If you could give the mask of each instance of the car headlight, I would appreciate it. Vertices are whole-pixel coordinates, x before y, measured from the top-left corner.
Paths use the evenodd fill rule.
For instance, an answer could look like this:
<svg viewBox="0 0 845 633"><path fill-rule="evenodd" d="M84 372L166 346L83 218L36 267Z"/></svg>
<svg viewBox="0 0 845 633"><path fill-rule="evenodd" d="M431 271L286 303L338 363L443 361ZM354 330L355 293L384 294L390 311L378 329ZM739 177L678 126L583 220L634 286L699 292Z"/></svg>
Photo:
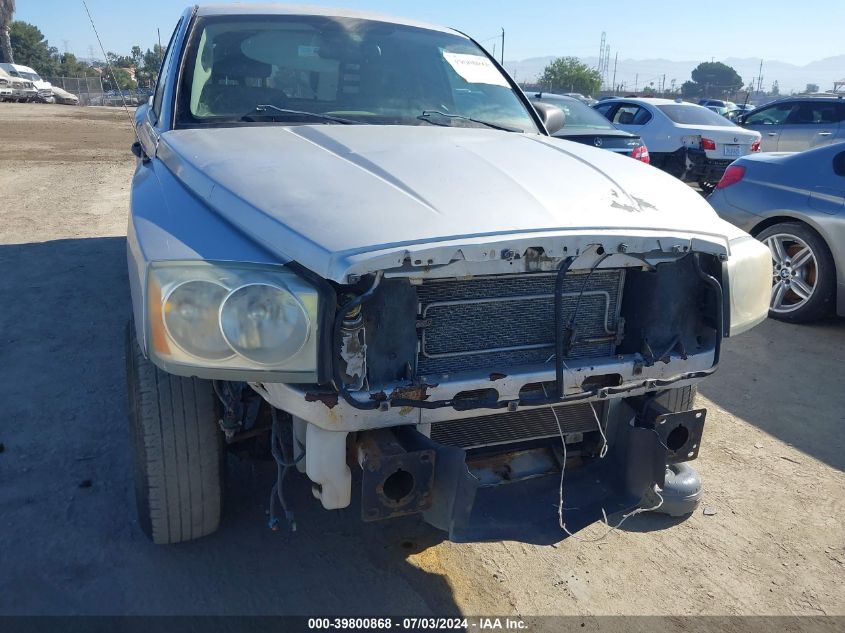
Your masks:
<svg viewBox="0 0 845 633"><path fill-rule="evenodd" d="M772 279L772 262L769 249L754 238L747 236L730 241L730 255L727 263L730 310L730 323L729 336L734 336L750 329L764 320L768 314L771 295Z"/></svg>
<svg viewBox="0 0 845 633"><path fill-rule="evenodd" d="M149 266L146 317L147 346L151 359L166 371L174 374L233 380L261 380L281 382L312 382L316 380L319 297L316 289L293 272L285 268L242 264L195 262L154 262Z"/></svg>
<svg viewBox="0 0 845 633"><path fill-rule="evenodd" d="M243 357L263 365L273 365L283 362L298 352L307 340L310 323L308 316L298 299L286 289L265 284L249 284L236 289L226 298L220 309L220 324L224 337L230 348Z"/></svg>

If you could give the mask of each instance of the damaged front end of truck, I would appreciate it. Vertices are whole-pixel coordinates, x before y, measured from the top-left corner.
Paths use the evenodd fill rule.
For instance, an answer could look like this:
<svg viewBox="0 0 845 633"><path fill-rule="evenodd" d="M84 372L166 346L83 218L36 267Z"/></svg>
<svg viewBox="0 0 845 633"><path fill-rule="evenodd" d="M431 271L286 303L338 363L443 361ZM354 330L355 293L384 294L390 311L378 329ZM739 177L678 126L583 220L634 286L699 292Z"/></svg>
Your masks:
<svg viewBox="0 0 845 633"><path fill-rule="evenodd" d="M360 466L360 513L365 521L417 514L458 541L499 538L553 540L606 516L612 519L642 507L680 515L693 511L701 495L696 474L685 464L698 456L706 412L693 407L695 384L717 370L722 339L731 333L729 253L710 242L682 237L603 237L585 235L573 240L543 240L541 245L456 251L447 262L441 249L409 255L397 267L366 274L350 273L350 283L336 286L337 307L332 321L331 380L324 384L253 383L254 390L291 418L293 445L305 452L297 466L313 481L314 493L326 508L346 507L352 501L352 470ZM733 323L734 334L749 323Z"/></svg>

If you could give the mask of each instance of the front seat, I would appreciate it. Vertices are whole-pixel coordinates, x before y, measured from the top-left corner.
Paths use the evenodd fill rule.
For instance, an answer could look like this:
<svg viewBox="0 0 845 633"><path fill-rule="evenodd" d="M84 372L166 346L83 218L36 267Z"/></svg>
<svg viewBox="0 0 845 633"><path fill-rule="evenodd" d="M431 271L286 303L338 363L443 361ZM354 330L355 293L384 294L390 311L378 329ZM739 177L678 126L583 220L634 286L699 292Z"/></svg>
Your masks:
<svg viewBox="0 0 845 633"><path fill-rule="evenodd" d="M200 105L204 113L214 116L241 115L249 113L259 104L273 104L281 107L285 99L284 92L267 86L267 80L272 72L272 65L246 57L241 53L236 53L217 60L212 65L210 79L203 88L200 97Z"/></svg>

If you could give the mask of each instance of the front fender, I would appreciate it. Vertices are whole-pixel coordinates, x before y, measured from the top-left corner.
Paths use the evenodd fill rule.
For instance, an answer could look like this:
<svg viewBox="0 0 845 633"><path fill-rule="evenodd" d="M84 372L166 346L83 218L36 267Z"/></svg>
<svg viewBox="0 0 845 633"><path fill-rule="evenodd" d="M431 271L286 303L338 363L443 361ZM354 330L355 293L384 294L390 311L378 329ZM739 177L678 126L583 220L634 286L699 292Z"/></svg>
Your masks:
<svg viewBox="0 0 845 633"><path fill-rule="evenodd" d="M145 326L146 284L147 268L150 262L179 260L226 261L265 264L281 264L278 259L255 243L188 192L160 160L154 157L146 162L138 161L131 188L129 220L127 230L127 259L132 308L138 341L146 354Z"/></svg>

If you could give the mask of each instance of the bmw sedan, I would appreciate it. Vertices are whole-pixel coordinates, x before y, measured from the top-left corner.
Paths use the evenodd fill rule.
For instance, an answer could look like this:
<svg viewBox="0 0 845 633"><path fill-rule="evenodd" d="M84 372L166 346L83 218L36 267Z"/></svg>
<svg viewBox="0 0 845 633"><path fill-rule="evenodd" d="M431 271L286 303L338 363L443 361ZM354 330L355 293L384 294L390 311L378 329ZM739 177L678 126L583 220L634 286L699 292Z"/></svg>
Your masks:
<svg viewBox="0 0 845 633"><path fill-rule="evenodd" d="M604 101L593 107L620 129L640 135L649 148L651 163L685 182L696 183L706 195L711 192L729 164L737 158L760 150L760 133L742 129L723 117L701 106L681 101L653 98L623 98Z"/></svg>
<svg viewBox="0 0 845 633"><path fill-rule="evenodd" d="M807 322L835 313L845 317L845 142L798 153L766 153L743 157L729 166L709 201L721 217L752 234L768 246L772 255L772 286L770 316L786 321Z"/></svg>

